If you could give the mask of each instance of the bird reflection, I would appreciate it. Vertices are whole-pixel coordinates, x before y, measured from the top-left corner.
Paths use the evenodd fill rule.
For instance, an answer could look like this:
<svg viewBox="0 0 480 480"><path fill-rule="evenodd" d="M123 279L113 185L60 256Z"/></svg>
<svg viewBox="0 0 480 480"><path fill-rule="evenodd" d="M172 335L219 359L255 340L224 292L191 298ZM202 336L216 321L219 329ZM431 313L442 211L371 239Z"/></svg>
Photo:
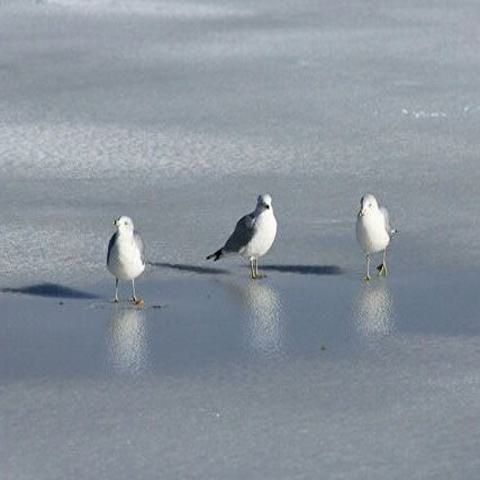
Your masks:
<svg viewBox="0 0 480 480"><path fill-rule="evenodd" d="M145 311L132 308L118 308L115 309L111 320L108 339L109 345L109 354L112 367L116 373L137 375L144 371L147 366L148 355L147 346L146 328L145 323L146 318Z"/></svg>
<svg viewBox="0 0 480 480"><path fill-rule="evenodd" d="M254 351L265 356L270 356L277 353L281 350L282 342L281 308L281 302L278 292L272 287L268 285L255 282L249 282L242 290L244 303L248 310L248 343L250 348Z"/></svg>
<svg viewBox="0 0 480 480"><path fill-rule="evenodd" d="M356 327L359 334L364 337L371 338L380 338L389 335L394 330L394 312L393 297L386 284L382 282L375 285L374 284L364 285L355 302L356 318Z"/></svg>
<svg viewBox="0 0 480 480"><path fill-rule="evenodd" d="M235 295L236 300L240 302L247 313L247 343L249 350L253 350L257 354L268 357L277 353L281 350L282 344L282 307L279 294L272 286L263 283L255 282L249 282L243 285L229 283L229 288Z"/></svg>

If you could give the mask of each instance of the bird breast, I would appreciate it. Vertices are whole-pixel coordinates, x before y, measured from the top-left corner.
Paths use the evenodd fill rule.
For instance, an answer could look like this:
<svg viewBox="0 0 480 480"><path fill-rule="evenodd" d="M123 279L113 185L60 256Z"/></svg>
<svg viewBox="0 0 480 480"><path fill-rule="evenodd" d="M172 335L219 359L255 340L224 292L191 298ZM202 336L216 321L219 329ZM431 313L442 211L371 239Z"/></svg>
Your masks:
<svg viewBox="0 0 480 480"><path fill-rule="evenodd" d="M374 253L382 251L389 245L390 237L386 230L383 216L379 213L378 215L374 214L361 216L358 217L356 225L356 233L357 239L363 250L367 253Z"/></svg>
<svg viewBox="0 0 480 480"><path fill-rule="evenodd" d="M256 218L255 225L255 233L252 239L247 246L244 253L244 257L259 257L265 255L271 247L275 239L277 228L277 223L272 211L264 211Z"/></svg>
<svg viewBox="0 0 480 480"><path fill-rule="evenodd" d="M141 274L144 270L145 266L142 260L140 252L134 240L133 236L119 235L112 249L108 265L109 271L118 278L124 280L130 280L135 278Z"/></svg>

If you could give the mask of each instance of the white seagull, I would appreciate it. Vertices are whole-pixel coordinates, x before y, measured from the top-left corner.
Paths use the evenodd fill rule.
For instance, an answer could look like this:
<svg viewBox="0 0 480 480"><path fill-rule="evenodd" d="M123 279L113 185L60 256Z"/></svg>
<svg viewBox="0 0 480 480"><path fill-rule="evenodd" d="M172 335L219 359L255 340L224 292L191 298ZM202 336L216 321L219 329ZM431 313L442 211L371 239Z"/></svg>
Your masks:
<svg viewBox="0 0 480 480"><path fill-rule="evenodd" d="M258 197L256 209L251 213L241 218L237 223L234 231L230 236L223 247L207 257L207 260L213 258L215 262L224 256L231 254L239 254L248 259L250 263L252 279L262 278L266 275L258 273L258 258L266 254L273 244L276 235L277 227L277 222L274 215L272 207L272 197L268 194L263 194Z"/></svg>
<svg viewBox="0 0 480 480"><path fill-rule="evenodd" d="M135 232L132 219L126 216L122 216L113 221L118 231L111 237L108 245L107 262L107 267L110 273L115 276L116 280L115 289L115 297L114 301L118 303L118 286L119 280L127 281L132 280L133 300L137 305L143 302L136 297L134 281L145 269L145 250L143 242L139 234Z"/></svg>
<svg viewBox="0 0 480 480"><path fill-rule="evenodd" d="M378 268L380 276L386 276L388 272L386 262L386 250L390 242L391 236L398 231L391 228L387 209L383 207L379 207L377 200L372 194L366 194L361 199L360 203L361 207L357 216L356 229L356 236L358 241L366 255L366 273L365 280L370 280L369 269L370 259L370 255L376 253L383 251L383 256L382 263Z"/></svg>

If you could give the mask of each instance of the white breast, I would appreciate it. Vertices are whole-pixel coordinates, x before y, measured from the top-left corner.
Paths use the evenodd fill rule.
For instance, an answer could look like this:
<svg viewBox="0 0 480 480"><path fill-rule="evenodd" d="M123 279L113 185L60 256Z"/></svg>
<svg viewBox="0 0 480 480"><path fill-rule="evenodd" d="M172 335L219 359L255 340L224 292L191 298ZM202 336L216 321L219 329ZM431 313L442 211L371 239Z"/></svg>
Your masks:
<svg viewBox="0 0 480 480"><path fill-rule="evenodd" d="M117 237L115 244L113 245L107 265L108 270L117 278L123 280L132 280L139 276L145 269L145 265L142 260L140 252L134 240L133 235L126 235L122 234Z"/></svg>
<svg viewBox="0 0 480 480"><path fill-rule="evenodd" d="M378 214L370 214L358 217L356 225L356 235L358 241L365 253L376 253L385 250L389 243L390 237L385 227L385 222L382 214L379 211Z"/></svg>
<svg viewBox="0 0 480 480"><path fill-rule="evenodd" d="M242 255L249 258L253 257L257 258L266 254L271 247L275 239L277 228L277 223L274 215L271 210L265 210L257 217L255 225L256 227L256 231L251 241L247 245Z"/></svg>

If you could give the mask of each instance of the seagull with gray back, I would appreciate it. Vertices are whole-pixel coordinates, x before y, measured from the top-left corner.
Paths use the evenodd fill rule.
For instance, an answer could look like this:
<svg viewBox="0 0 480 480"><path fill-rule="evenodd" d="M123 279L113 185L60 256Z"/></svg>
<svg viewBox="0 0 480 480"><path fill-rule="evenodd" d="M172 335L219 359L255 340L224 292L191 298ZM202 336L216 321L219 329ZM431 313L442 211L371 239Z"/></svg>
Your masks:
<svg viewBox="0 0 480 480"><path fill-rule="evenodd" d="M365 280L370 280L369 268L370 260L370 256L375 253L383 252L382 264L377 267L380 276L386 276L388 273L386 262L386 250L393 234L398 232L390 226L389 213L385 207L380 207L374 195L370 194L366 194L361 198L360 205L360 210L357 216L356 229L356 236L359 243L366 255L366 273Z"/></svg>
<svg viewBox="0 0 480 480"><path fill-rule="evenodd" d="M134 280L145 271L145 251L144 244L140 236L134 229L134 225L132 219L126 216L121 216L113 222L117 230L111 238L109 242L107 256L107 269L114 275L116 280L115 289L115 297L114 301L118 303L118 286L119 280L128 281L132 281L133 301L138 305L144 302L136 297Z"/></svg>
<svg viewBox="0 0 480 480"><path fill-rule="evenodd" d="M275 239L277 228L277 223L273 212L272 203L272 197L268 194L263 194L258 197L255 210L241 218L237 223L234 231L227 240L223 247L206 257L217 261L225 256L233 254L238 254L249 260L250 264L252 279L257 279L266 276L258 272L258 258L266 254L271 247Z"/></svg>

